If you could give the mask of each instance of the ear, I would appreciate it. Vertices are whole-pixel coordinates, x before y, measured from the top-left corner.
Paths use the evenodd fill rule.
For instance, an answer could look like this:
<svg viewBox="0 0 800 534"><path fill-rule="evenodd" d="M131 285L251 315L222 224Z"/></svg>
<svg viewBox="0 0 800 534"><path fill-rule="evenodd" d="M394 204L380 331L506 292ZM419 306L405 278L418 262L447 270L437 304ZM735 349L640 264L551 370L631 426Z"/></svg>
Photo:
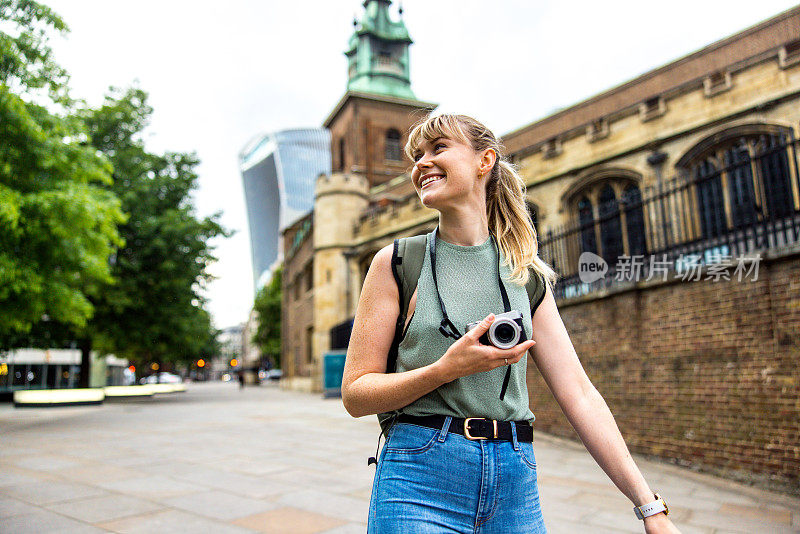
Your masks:
<svg viewBox="0 0 800 534"><path fill-rule="evenodd" d="M479 171L482 176L490 172L496 161L497 157L496 151L492 148L487 148L480 154L479 165Z"/></svg>

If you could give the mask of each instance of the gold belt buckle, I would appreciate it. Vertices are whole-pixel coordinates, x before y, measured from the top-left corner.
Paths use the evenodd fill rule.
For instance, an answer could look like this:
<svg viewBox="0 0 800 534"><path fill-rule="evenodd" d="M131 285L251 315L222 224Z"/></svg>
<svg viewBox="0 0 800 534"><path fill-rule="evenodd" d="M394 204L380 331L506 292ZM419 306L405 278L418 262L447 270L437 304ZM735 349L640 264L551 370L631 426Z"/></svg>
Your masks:
<svg viewBox="0 0 800 534"><path fill-rule="evenodd" d="M474 417L465 419L464 424L464 434L467 439L472 440L485 440L489 438L481 436L471 436L469 429L469 425L470 421L475 420L483 419L484 418ZM492 420L493 428L493 439L497 439L498 435L498 426L496 420Z"/></svg>

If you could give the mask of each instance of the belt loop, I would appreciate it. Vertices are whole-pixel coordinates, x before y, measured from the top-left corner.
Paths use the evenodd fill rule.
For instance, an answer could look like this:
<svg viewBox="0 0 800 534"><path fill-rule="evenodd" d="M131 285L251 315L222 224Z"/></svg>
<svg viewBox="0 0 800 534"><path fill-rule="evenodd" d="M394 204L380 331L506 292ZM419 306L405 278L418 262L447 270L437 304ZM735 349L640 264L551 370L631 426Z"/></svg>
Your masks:
<svg viewBox="0 0 800 534"><path fill-rule="evenodd" d="M516 425L515 421L510 421L509 423L511 428L512 440L514 450L517 451L519 450L519 444L517 438Z"/></svg>
<svg viewBox="0 0 800 534"><path fill-rule="evenodd" d="M440 442L444 442L447 436L452 419L452 416L447 416L443 424L439 434L438 441Z"/></svg>

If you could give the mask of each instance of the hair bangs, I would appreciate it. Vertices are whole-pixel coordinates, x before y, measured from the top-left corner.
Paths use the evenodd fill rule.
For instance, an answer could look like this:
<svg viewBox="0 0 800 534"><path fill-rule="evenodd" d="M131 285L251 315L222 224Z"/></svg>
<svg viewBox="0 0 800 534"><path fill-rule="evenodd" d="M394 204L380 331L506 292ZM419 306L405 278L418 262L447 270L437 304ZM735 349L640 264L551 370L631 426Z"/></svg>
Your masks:
<svg viewBox="0 0 800 534"><path fill-rule="evenodd" d="M404 148L406 154L413 162L415 153L424 142L430 142L439 138L445 138L459 141L466 144L471 145L470 141L462 125L457 116L451 115L440 115L436 116L428 116L414 126L409 134L407 143Z"/></svg>

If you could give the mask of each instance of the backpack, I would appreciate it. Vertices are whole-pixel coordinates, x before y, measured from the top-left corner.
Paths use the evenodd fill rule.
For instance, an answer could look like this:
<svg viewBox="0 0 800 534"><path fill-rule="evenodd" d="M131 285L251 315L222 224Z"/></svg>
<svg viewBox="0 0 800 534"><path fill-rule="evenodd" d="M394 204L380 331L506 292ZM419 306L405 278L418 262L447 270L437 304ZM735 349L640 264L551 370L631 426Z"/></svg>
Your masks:
<svg viewBox="0 0 800 534"><path fill-rule="evenodd" d="M399 300L399 312L392 343L388 355L386 373L396 372L396 368L399 345L404 336L408 309L412 296L416 290L426 251L427 234L394 240L393 253L391 263L393 275L398 286ZM531 268L529 280L525 287L531 304L531 318L546 294L544 279ZM388 429L400 411L378 414L378 419L384 434L388 434Z"/></svg>

